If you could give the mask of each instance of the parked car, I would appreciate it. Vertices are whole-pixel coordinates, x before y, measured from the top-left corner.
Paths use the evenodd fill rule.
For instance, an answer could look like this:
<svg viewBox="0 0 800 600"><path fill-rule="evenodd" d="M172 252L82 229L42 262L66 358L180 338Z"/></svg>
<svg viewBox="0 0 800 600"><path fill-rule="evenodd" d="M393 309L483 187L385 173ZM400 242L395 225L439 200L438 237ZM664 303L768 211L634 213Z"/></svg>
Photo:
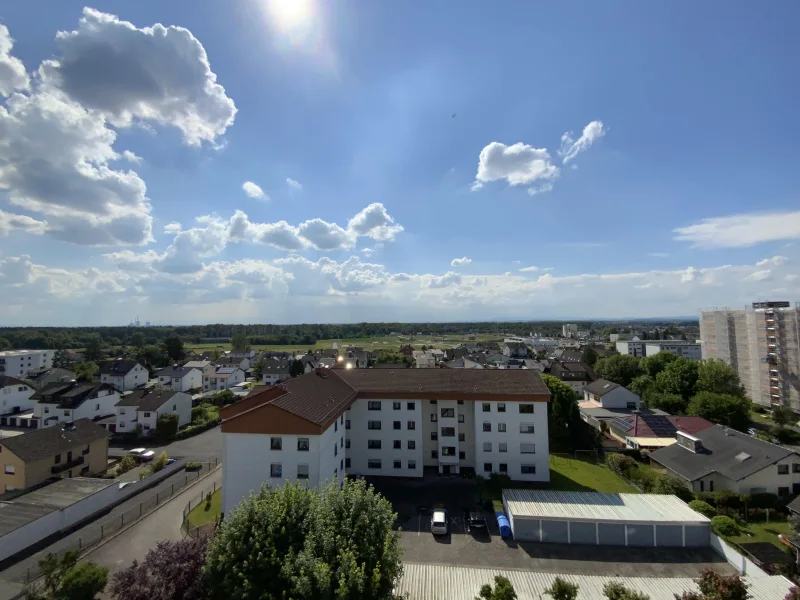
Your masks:
<svg viewBox="0 0 800 600"><path fill-rule="evenodd" d="M465 521L467 532L472 534L479 533L486 533L488 530L486 521L484 518L482 513L476 512L471 512L465 515Z"/></svg>
<svg viewBox="0 0 800 600"><path fill-rule="evenodd" d="M433 535L446 535L448 532L448 512L444 509L434 509L431 519L431 531Z"/></svg>
<svg viewBox="0 0 800 600"><path fill-rule="evenodd" d="M155 452L151 450L147 450L146 448L137 448L129 451L128 454L137 460L137 461L144 462L152 460L155 456Z"/></svg>

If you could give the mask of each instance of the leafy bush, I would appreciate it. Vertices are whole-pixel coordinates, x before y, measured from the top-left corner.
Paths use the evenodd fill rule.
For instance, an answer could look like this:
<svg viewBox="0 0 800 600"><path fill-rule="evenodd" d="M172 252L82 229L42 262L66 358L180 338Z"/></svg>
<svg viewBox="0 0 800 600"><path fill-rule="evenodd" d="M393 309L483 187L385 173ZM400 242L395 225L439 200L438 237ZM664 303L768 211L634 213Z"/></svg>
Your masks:
<svg viewBox="0 0 800 600"><path fill-rule="evenodd" d="M752 494L750 498L749 507L753 508L766 509L768 508L773 509L778 509L782 508L784 504L776 494L766 493L758 493L756 494Z"/></svg>
<svg viewBox="0 0 800 600"><path fill-rule="evenodd" d="M207 421L207 411L205 405L201 405L194 407L191 411L191 423L201 423Z"/></svg>
<svg viewBox="0 0 800 600"><path fill-rule="evenodd" d="M735 509L741 508L741 500L739 495L729 490L720 490L715 493L715 505L718 507L723 507Z"/></svg>
<svg viewBox="0 0 800 600"><path fill-rule="evenodd" d="M705 502L709 504L713 507L716 506L716 494L713 492L701 492L694 494L697 500Z"/></svg>
<svg viewBox="0 0 800 600"><path fill-rule="evenodd" d="M174 440L178 430L179 422L178 414L164 414L159 416L156 423L156 435L159 440L168 442Z"/></svg>
<svg viewBox="0 0 800 600"><path fill-rule="evenodd" d="M169 460L167 453L162 451L156 458L153 462L151 466L153 472L157 472L163 469L167 464Z"/></svg>
<svg viewBox="0 0 800 600"><path fill-rule="evenodd" d="M636 463L634 459L623 454L615 453L609 453L606 457L606 464L611 471L619 475L623 475L636 468Z"/></svg>
<svg viewBox="0 0 800 600"><path fill-rule="evenodd" d="M215 419L198 425L191 425L186 427L178 432L175 437L176 441L188 438L211 429L219 424L219 420Z"/></svg>
<svg viewBox="0 0 800 600"><path fill-rule="evenodd" d="M660 475L653 486L653 492L660 494L669 494L674 495L686 502L693 500L694 496L693 492L685 485L684 481L676 477L667 475Z"/></svg>
<svg viewBox="0 0 800 600"><path fill-rule="evenodd" d="M545 594L551 596L553 600L576 600L578 596L579 585L568 582L560 577L556 577L551 586L544 591Z"/></svg>
<svg viewBox="0 0 800 600"><path fill-rule="evenodd" d="M699 500L694 500L689 503L689 507L701 514L709 518L713 518L716 514L716 510L711 505L706 502Z"/></svg>
<svg viewBox="0 0 800 600"><path fill-rule="evenodd" d="M649 596L641 592L635 591L626 587L621 583L616 581L612 581L605 584L603 588L603 593L608 600L650 600Z"/></svg>
<svg viewBox="0 0 800 600"><path fill-rule="evenodd" d="M712 525L712 529L715 534L725 536L735 536L739 534L740 529L735 520L726 516L716 516L711 519Z"/></svg>

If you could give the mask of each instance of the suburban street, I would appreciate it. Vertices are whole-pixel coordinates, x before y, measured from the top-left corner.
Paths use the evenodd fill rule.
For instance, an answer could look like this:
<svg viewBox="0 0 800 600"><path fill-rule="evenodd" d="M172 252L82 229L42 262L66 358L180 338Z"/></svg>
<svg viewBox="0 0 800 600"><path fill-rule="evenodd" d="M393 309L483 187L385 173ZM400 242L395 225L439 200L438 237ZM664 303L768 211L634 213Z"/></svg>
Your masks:
<svg viewBox="0 0 800 600"><path fill-rule="evenodd" d="M191 461L207 462L222 459L222 441L221 430L218 426L210 430L189 438L167 444L145 445L149 449L154 450L157 454L165 450L170 457L186 457ZM111 455L124 455L132 446L112 446L108 449Z"/></svg>

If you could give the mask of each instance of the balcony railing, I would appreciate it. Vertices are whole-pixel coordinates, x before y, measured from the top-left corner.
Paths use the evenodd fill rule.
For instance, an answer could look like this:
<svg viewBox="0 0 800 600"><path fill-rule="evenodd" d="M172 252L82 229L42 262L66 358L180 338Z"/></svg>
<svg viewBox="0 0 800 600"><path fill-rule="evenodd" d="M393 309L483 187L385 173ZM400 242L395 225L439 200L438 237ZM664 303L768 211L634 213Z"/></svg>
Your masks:
<svg viewBox="0 0 800 600"><path fill-rule="evenodd" d="M85 460L84 456L80 456L68 462L52 466L51 470L52 474L57 474L83 464Z"/></svg>

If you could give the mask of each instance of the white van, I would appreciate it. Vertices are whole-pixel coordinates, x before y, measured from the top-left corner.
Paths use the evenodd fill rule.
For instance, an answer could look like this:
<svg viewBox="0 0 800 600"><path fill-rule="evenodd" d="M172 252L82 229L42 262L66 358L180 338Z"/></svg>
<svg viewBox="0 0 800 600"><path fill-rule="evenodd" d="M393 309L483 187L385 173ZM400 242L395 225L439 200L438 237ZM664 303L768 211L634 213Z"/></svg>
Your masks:
<svg viewBox="0 0 800 600"><path fill-rule="evenodd" d="M433 535L446 535L448 532L448 515L446 510L442 509L434 509L431 520L431 531Z"/></svg>

